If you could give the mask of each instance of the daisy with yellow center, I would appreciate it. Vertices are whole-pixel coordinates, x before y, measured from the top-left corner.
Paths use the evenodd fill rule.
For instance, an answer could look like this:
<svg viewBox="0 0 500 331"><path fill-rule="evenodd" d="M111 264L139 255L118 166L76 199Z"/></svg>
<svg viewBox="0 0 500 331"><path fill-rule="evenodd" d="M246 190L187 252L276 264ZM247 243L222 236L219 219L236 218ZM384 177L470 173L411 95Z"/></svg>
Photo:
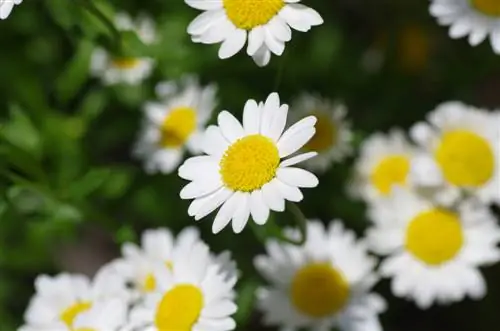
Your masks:
<svg viewBox="0 0 500 331"><path fill-rule="evenodd" d="M79 315L74 319L73 328L69 331L121 331L127 322L128 308L127 303L119 299L113 299L104 302L100 302L94 305L90 309ZM54 331L60 331L58 330L51 330Z"/></svg>
<svg viewBox="0 0 500 331"><path fill-rule="evenodd" d="M474 201L462 201L457 209L448 209L431 202L408 190L399 189L390 199L378 202L370 208L369 214L374 223L373 227L368 231L367 239L374 252L388 257L382 262L380 271L383 276L392 278L392 291L396 296L413 299L419 307L426 309L434 303L447 304L463 300L467 296L478 300L486 294L486 283L478 267L494 264L500 260L500 251L497 247L500 240L500 229L496 223L495 218L485 206Z"/></svg>
<svg viewBox="0 0 500 331"><path fill-rule="evenodd" d="M146 230L142 235L141 246L131 243L124 244L122 248L122 258L115 260L112 264L118 274L123 278L123 282L131 284L135 299L140 299L153 292L157 289L157 280L154 274L156 269L161 268L172 270L176 267L173 262L188 251L196 244L200 242L199 231L193 227L186 227L176 237L170 230L163 228L151 230ZM230 253L226 251L216 256L211 256L212 261L220 266L231 277L237 275L235 266L231 259Z"/></svg>
<svg viewBox="0 0 500 331"><path fill-rule="evenodd" d="M286 104L280 105L278 93L272 93L265 102L258 105L255 100L247 101L243 113L243 125L228 111L221 112L218 117L218 126L209 126L204 137L203 150L207 155L190 158L179 168L179 177L192 181L181 190L180 195L182 199L194 199L187 213L199 220L212 212L222 205L215 218L212 228L214 233L218 233L232 221L233 232L238 233L242 231L251 215L254 221L260 225L266 223L271 211L284 212L286 200L297 202L304 198L299 188L318 186L318 179L311 173L293 165L313 157L318 153L312 152L291 156L298 151L314 136L316 119L313 115L298 122L285 131L288 108Z"/></svg>
<svg viewBox="0 0 500 331"><path fill-rule="evenodd" d="M158 269L155 274L157 281L157 288L144 299L140 304L133 308L130 317L129 329L139 330L162 331L168 330L185 331L210 330L225 331L231 331L237 326L231 316L237 308L232 299L233 288L237 277L227 277L220 267L210 259L210 253L208 247L199 241L190 250L186 250L184 254L174 257L173 264L176 267L171 270L164 268Z"/></svg>
<svg viewBox="0 0 500 331"><path fill-rule="evenodd" d="M292 29L306 33L312 27L323 23L321 16L314 10L301 4L299 0L184 0L188 5L204 12L192 21L187 30L194 42L209 44L222 43L219 52L219 58L225 59L233 56L243 48L248 40L247 54L253 58L257 65L264 66L268 64L272 53L279 56L283 53L286 42L290 41L292 36Z"/></svg>
<svg viewBox="0 0 500 331"><path fill-rule="evenodd" d="M154 59L142 57L141 58L131 57L115 57L105 50L101 48L97 48L94 52L91 59L91 72L94 77L101 79L104 84L111 85L122 83L136 85L140 83L151 75L154 63ZM140 16L135 23L126 13L118 13L115 19L115 26L121 31L134 31L144 44L151 44L156 40L156 36L154 22L148 17Z"/></svg>
<svg viewBox="0 0 500 331"><path fill-rule="evenodd" d="M177 82L165 82L157 85L157 94L160 102L147 102L144 108L146 114L139 140L135 147L133 154L144 162L145 172L150 173L170 173L177 169L186 149L192 154L199 154L201 150L201 130L204 130L206 123L210 118L216 103L216 87L213 85L201 87L195 77L187 76Z"/></svg>
<svg viewBox="0 0 500 331"><path fill-rule="evenodd" d="M21 4L23 0L0 0L0 20L4 20L4 19L8 18L14 6L17 5Z"/></svg>
<svg viewBox="0 0 500 331"><path fill-rule="evenodd" d="M451 38L461 38L467 36L470 45L475 46L479 44L489 37L493 49L496 54L500 54L500 3L496 0L456 0L452 1L444 0L432 0L430 11L433 16L437 18L439 24L442 25L450 26L449 34Z"/></svg>
<svg viewBox="0 0 500 331"><path fill-rule="evenodd" d="M130 294L120 278L111 267L104 266L96 275L92 281L85 276L66 274L61 274L54 277L40 276L35 281L36 294L32 299L25 314L25 325L19 330L26 331L46 330L63 331L80 331L75 323L79 318L93 309L117 300L119 303L116 307L124 310L130 299ZM115 331L112 329L98 329L92 331Z"/></svg>
<svg viewBox="0 0 500 331"><path fill-rule="evenodd" d="M414 126L411 131L412 138L420 144L426 153L414 159L412 167L412 181L419 187L429 189L440 203L448 205L453 203L464 192L475 196L485 203L500 203L500 192L499 188L500 178L500 118L493 113L467 106L459 102L449 102L441 105L428 116L428 123L419 123Z"/></svg>
<svg viewBox="0 0 500 331"><path fill-rule="evenodd" d="M395 186L408 186L412 184L409 179L411 162L416 152L415 148L407 139L402 131L395 129L386 134L381 133L377 133L366 139L362 144L359 158L355 166L355 177L349 190L355 197L360 197L369 202L391 195L392 191Z"/></svg>
<svg viewBox="0 0 500 331"><path fill-rule="evenodd" d="M350 127L350 123L345 119L347 111L346 107L341 104L335 104L330 101L311 94L303 94L291 105L291 112L295 118L299 119L305 116L313 115L317 118L317 122L315 126L316 132L312 139L303 147L304 151L314 151L318 152L318 156L305 162L305 166L314 171L323 172L327 170L333 163L342 161L347 156L351 154L352 150L351 144L353 136Z"/></svg>
<svg viewBox="0 0 500 331"><path fill-rule="evenodd" d="M268 282L270 286L258 289L258 306L264 315L264 325L276 326L289 330L309 329L314 330L322 330L337 329L341 331L370 330L382 330L377 315L385 310L385 300L378 295L369 291L377 280L374 271L376 260L368 255L365 244L356 240L353 232L345 229L340 221L334 221L327 228L318 221L308 221L307 236L304 246L299 247L270 240L266 245L266 255L258 256L254 261L257 269ZM291 235L298 235L298 231L288 229Z"/></svg>

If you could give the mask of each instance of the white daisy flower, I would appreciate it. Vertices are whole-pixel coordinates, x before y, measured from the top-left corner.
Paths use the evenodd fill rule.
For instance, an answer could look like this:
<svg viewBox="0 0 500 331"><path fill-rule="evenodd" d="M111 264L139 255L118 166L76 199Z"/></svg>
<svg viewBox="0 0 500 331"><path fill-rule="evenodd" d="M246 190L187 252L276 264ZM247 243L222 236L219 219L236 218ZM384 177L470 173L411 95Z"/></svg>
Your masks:
<svg viewBox="0 0 500 331"><path fill-rule="evenodd" d="M0 19L3 20L7 18L10 14L14 6L14 5L18 5L22 3L23 0L0 0Z"/></svg>
<svg viewBox="0 0 500 331"><path fill-rule="evenodd" d="M285 200L297 202L302 200L303 196L299 188L318 186L318 180L312 173L292 166L313 157L318 153L309 152L286 159L305 145L315 133L316 118L312 116L303 119L284 132L289 105L280 105L278 93L271 93L266 102L258 105L255 100L248 100L245 105L243 115L243 125L228 111L221 112L218 117L218 126L209 126L204 137L203 150L207 155L190 158L179 168L179 177L192 181L179 192L182 199L194 199L189 208L188 214L198 220L206 216L222 205L215 218L212 229L216 234L232 221L233 232L238 233L242 231L251 215L254 221L261 225L267 222L270 210L281 212L285 210Z"/></svg>
<svg viewBox="0 0 500 331"><path fill-rule="evenodd" d="M62 274L52 277L43 275L38 277L35 282L36 294L32 299L25 314L25 325L19 331L60 331L74 330L75 323L79 316L95 307L102 307L101 305L111 300L118 300L126 304L130 301L130 295L124 284L112 269L106 266L98 272L93 280L81 275ZM106 329L97 331L111 331Z"/></svg>
<svg viewBox="0 0 500 331"><path fill-rule="evenodd" d="M91 309L77 316L74 323L73 328L74 331L120 331L126 325L128 312L128 307L126 302L118 299L114 299L108 301L96 303ZM59 330L51 330L55 331Z"/></svg>
<svg viewBox="0 0 500 331"><path fill-rule="evenodd" d="M216 104L216 95L217 89L215 85L211 85L204 87L200 86L196 78L187 76L179 82L165 82L157 85L157 94L161 101L146 103L144 108L146 116L140 138L134 149L133 154L144 161L144 165L146 173L170 173L176 169L182 160L185 148L192 154L200 154L202 141L201 133L210 117Z"/></svg>
<svg viewBox="0 0 500 331"><path fill-rule="evenodd" d="M155 269L162 267L168 268L170 270L174 269L173 261L181 254L185 254L185 251L190 249L196 244L200 242L199 231L193 227L188 227L183 230L175 237L172 232L167 229L146 230L142 235L141 243L140 247L132 243L123 244L122 251L123 258L117 260L113 262L113 266L119 275L124 278L124 282L131 284L137 298L143 296L156 290L157 286L157 282L154 273ZM229 278L237 275L236 265L231 259L231 253L227 251L218 255L211 256L213 262L221 267L222 272L226 272Z"/></svg>
<svg viewBox="0 0 500 331"><path fill-rule="evenodd" d="M107 85L112 85L120 83L135 85L140 83L151 75L154 63L153 59L145 57L115 57L107 51L101 48L96 48L91 59L91 72L93 76L99 78ZM135 23L126 13L118 13L115 19L116 28L122 31L134 31L144 44L150 44L156 41L156 37L155 27L152 20L145 16L139 17Z"/></svg>
<svg viewBox="0 0 500 331"><path fill-rule="evenodd" d="M500 204L500 192L498 184L500 180L500 117L494 114L465 105L459 102L448 102L439 106L428 117L428 123L418 123L411 130L411 135L414 140L421 145L426 152L414 159L412 166L412 181L418 186L434 190L435 199L441 203L447 205L454 203L460 196L463 191L475 196L485 203L495 202Z"/></svg>
<svg viewBox="0 0 500 331"><path fill-rule="evenodd" d="M365 242L356 241L354 232L345 229L340 221L333 221L326 230L324 225L318 221L309 221L306 241L304 246L300 247L271 240L266 244L267 255L257 256L254 262L257 269L271 285L258 290L258 308L264 312L264 324L271 326L281 326L285 330L296 330L304 328L321 331L334 328L342 331L357 330L382 331L377 315L386 309L386 302L380 295L369 292L377 279L373 270L377 261L368 255ZM294 230L289 235L299 235L298 231Z"/></svg>
<svg viewBox="0 0 500 331"><path fill-rule="evenodd" d="M450 26L449 34L452 39L461 38L467 36L470 45L475 46L479 44L489 37L493 49L496 54L500 54L500 6L496 0L432 0L430 8L430 13L437 18L439 24L442 25Z"/></svg>
<svg viewBox="0 0 500 331"><path fill-rule="evenodd" d="M493 215L484 205L469 201L463 201L456 210L446 209L437 205L409 190L397 189L396 193L389 200L381 201L371 207L369 214L375 225L367 233L367 239L371 247L376 253L389 256L381 263L380 271L383 276L392 278L392 292L397 296L415 300L416 304L423 309L430 307L433 303L446 304L463 300L467 296L478 300L486 295L486 283L478 267L497 263L500 259L500 251L497 247L500 240L500 230Z"/></svg>
<svg viewBox="0 0 500 331"><path fill-rule="evenodd" d="M174 257L173 262L174 268L170 271L166 268L160 268L156 270L155 275L157 282L157 289L146 297L144 301L134 308L130 315L130 328L151 331L176 330L187 330L226 331L233 330L236 325L231 316L238 309L232 299L232 291L236 281L236 276L229 279L220 271L220 266L211 261L208 247L199 241L191 248Z"/></svg>
<svg viewBox="0 0 500 331"><path fill-rule="evenodd" d="M243 48L248 38L247 54L252 57L257 65L264 66L268 64L272 53L279 56L283 53L286 42L290 41L292 36L291 28L303 32L309 31L312 26L322 25L324 19L314 10L298 2L302 0L263 0L259 1L251 0L185 0L186 4L196 9L205 11L192 21L187 30L194 42L209 44L222 43L218 54L222 60L233 56Z"/></svg>
<svg viewBox="0 0 500 331"><path fill-rule="evenodd" d="M339 162L352 153L352 148L351 144L353 136L350 127L350 123L345 119L347 112L347 108L343 105L338 103L334 104L329 101L310 94L303 94L291 105L291 112L295 118L299 118L310 115L314 115L318 120L315 126L316 132L310 141L304 146L304 150L314 151L318 152L318 156L305 162L305 166L314 171L325 172L332 164L332 162Z"/></svg>
<svg viewBox="0 0 500 331"><path fill-rule="evenodd" d="M415 147L410 144L402 131L395 129L386 134L381 133L377 133L366 139L362 144L358 161L356 162L354 179L349 188L351 194L356 197L360 197L369 202L389 196L392 190L395 185L405 185L410 184L409 177L411 166L411 161L416 153Z"/></svg>

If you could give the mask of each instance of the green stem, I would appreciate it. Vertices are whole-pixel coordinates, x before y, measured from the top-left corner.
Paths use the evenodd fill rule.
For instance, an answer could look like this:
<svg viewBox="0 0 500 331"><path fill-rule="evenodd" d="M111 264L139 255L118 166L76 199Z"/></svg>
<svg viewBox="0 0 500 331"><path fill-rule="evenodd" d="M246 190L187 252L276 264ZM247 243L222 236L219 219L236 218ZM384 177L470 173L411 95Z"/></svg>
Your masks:
<svg viewBox="0 0 500 331"><path fill-rule="evenodd" d="M119 31L111 20L96 6L92 0L80 0L80 2L86 10L87 10L102 22L109 30L113 36L113 40L115 51L121 51L121 35Z"/></svg>
<svg viewBox="0 0 500 331"><path fill-rule="evenodd" d="M285 53L282 58L279 67L278 72L275 79L273 92L278 92L278 89L281 83L284 72L287 55L287 53Z"/></svg>

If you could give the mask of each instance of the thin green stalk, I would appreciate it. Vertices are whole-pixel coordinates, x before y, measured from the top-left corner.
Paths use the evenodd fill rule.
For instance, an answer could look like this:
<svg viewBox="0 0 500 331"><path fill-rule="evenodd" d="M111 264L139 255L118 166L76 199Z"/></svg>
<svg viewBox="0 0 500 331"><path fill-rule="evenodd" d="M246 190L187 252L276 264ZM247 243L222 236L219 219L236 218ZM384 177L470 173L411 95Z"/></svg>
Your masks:
<svg viewBox="0 0 500 331"><path fill-rule="evenodd" d="M287 53L285 53L282 58L278 69L278 72L275 79L273 92L278 92L278 89L282 81L283 76L285 68L286 61L287 57Z"/></svg>
<svg viewBox="0 0 500 331"><path fill-rule="evenodd" d="M114 50L119 52L121 49L121 34L115 26L113 22L98 8L92 0L80 0L80 2L84 8L92 14L102 22L109 30L113 36L113 43L115 48Z"/></svg>

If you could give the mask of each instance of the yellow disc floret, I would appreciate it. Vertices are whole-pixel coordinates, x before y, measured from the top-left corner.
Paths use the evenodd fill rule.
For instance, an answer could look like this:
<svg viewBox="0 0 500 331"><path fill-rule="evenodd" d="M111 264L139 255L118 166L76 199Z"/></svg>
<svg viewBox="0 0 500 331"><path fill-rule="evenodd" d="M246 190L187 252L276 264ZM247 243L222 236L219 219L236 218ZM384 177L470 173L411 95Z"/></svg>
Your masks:
<svg viewBox="0 0 500 331"><path fill-rule="evenodd" d="M124 57L120 58L116 58L112 59L111 63L113 67L124 70L129 69L135 68L140 63L139 59L135 58L131 58Z"/></svg>
<svg viewBox="0 0 500 331"><path fill-rule="evenodd" d="M374 187L383 195L388 195L391 191L394 185L398 185L405 186L410 169L410 161L408 157L404 155L391 155L382 159L374 168L371 175L371 181Z"/></svg>
<svg viewBox="0 0 500 331"><path fill-rule="evenodd" d="M283 0L223 0L223 6L230 21L237 27L241 29L250 30L258 26L268 23L272 18L278 14L280 10L284 7L285 3Z"/></svg>
<svg viewBox="0 0 500 331"><path fill-rule="evenodd" d="M320 113L315 113L314 115L317 119L315 126L316 131L314 135L305 146L304 148L308 150L320 152L326 151L333 147L337 143L337 139L338 129L333 121L330 116Z"/></svg>
<svg viewBox="0 0 500 331"><path fill-rule="evenodd" d="M84 301L82 302L77 302L64 310L60 315L60 318L62 322L64 322L70 329L73 325L74 321L78 315L84 312L89 310L92 306L93 305L89 302Z"/></svg>
<svg viewBox="0 0 500 331"><path fill-rule="evenodd" d="M480 12L488 16L492 16L496 17L500 16L500 2L497 0L470 0L473 7L477 9Z"/></svg>
<svg viewBox="0 0 500 331"><path fill-rule="evenodd" d="M164 147L175 148L183 146L196 128L196 111L190 107L179 107L172 110L166 117L161 127L161 138L160 145Z"/></svg>
<svg viewBox="0 0 500 331"><path fill-rule="evenodd" d="M199 288L195 286L187 284L180 284L168 291L163 297L158 305L155 317L155 325L158 330L186 331L190 331L195 323L197 322L203 307L203 295Z"/></svg>

